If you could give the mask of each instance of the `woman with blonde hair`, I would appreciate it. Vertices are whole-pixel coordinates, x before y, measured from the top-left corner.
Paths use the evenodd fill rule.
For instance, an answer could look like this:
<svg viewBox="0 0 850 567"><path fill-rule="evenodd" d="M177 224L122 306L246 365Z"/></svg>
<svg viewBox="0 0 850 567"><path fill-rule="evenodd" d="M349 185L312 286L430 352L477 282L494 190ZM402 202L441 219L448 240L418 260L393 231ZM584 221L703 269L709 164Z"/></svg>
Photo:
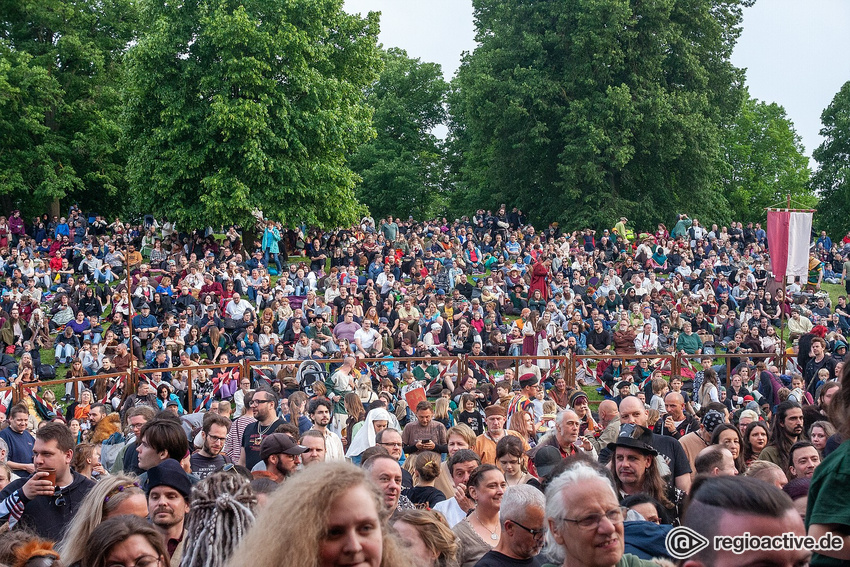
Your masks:
<svg viewBox="0 0 850 567"><path fill-rule="evenodd" d="M248 532L232 555L228 567L321 567L345 564L360 564L372 567L402 567L410 564L395 536L390 533L387 521L391 511L384 509L383 495L368 478L365 471L348 463L328 462L311 465L311 474L295 474L270 496L268 504L258 515L254 526L262 526ZM269 537L268 526L274 526L274 537Z"/></svg>
<svg viewBox="0 0 850 567"><path fill-rule="evenodd" d="M439 397L435 402L434 409L434 420L443 424L448 431L454 424L453 416L450 411L449 400L443 397Z"/></svg>
<svg viewBox="0 0 850 567"><path fill-rule="evenodd" d="M105 477L92 488L83 500L76 514L69 524L63 538L56 547L64 565L71 565L82 560L85 554L89 538L96 528L107 519L119 516L130 515L146 518L148 514L147 499L134 476L119 474Z"/></svg>
<svg viewBox="0 0 850 567"><path fill-rule="evenodd" d="M443 516L437 512L422 510L403 510L394 515L392 525L398 535L402 539L413 556L417 557L421 562L422 567L456 567L457 539Z"/></svg>
<svg viewBox="0 0 850 567"><path fill-rule="evenodd" d="M362 404L369 404L378 398L377 394L372 390L371 378L367 375L360 374L355 380L355 388Z"/></svg>
<svg viewBox="0 0 850 567"><path fill-rule="evenodd" d="M448 450L447 459L441 463L441 473L437 478L435 482L435 487L442 491L446 498L451 498L455 496L455 489L452 481L452 477L447 465L448 459L458 451L462 449L468 449L473 450L476 442L476 434L467 424L459 423L448 429L446 434Z"/></svg>

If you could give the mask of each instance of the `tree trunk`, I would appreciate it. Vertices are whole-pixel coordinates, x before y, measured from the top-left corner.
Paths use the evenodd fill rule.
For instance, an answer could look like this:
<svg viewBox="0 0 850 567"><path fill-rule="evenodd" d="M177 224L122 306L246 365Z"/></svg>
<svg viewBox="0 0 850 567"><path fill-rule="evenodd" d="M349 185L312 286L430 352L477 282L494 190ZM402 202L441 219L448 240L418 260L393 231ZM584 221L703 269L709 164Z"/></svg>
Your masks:
<svg viewBox="0 0 850 567"><path fill-rule="evenodd" d="M60 206L60 202L58 198L56 198L49 204L49 212L50 218L57 217L61 217Z"/></svg>

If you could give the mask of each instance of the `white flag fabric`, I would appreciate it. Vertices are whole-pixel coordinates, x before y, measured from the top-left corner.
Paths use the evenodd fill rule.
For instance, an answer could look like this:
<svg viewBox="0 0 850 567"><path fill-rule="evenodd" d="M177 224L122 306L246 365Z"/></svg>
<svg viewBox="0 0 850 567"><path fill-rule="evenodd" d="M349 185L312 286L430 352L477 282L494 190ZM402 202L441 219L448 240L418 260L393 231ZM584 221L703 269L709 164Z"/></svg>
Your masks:
<svg viewBox="0 0 850 567"><path fill-rule="evenodd" d="M808 274L808 266L809 248L811 236L812 216L811 212L778 211L767 211L767 232L772 270L776 279L781 280L788 276L798 276L805 279Z"/></svg>

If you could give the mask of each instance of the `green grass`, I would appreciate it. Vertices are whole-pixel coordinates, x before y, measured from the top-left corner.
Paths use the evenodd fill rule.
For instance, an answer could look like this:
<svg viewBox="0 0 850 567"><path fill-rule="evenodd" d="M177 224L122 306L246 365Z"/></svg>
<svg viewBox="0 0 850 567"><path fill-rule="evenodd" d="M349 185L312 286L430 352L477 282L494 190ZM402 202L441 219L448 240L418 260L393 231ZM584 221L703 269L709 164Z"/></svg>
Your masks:
<svg viewBox="0 0 850 567"><path fill-rule="evenodd" d="M833 310L838 301L838 297L845 294L845 287L841 284L834 284L824 283L821 288L828 293L832 304Z"/></svg>
<svg viewBox="0 0 850 567"><path fill-rule="evenodd" d="M589 402L597 402L601 401L605 398L597 391L600 386L599 384L594 385L586 385L581 388L587 394Z"/></svg>

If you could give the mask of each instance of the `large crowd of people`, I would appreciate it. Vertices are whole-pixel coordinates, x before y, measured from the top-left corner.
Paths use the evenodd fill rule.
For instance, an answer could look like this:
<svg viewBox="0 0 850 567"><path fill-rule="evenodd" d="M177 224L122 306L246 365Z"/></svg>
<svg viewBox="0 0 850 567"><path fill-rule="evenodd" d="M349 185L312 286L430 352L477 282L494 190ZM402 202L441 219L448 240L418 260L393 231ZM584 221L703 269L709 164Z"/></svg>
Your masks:
<svg viewBox="0 0 850 567"><path fill-rule="evenodd" d="M767 535L786 533L849 536L850 526L842 502L850 386L845 360L850 314L845 294L832 301L822 284L850 283L850 234L835 243L824 233L814 238L808 276L787 281L772 276L765 232L758 224L705 227L685 214L652 232L634 231L624 216L611 230L563 232L555 222L539 232L516 210L481 211L453 222L365 218L355 227L329 231L259 220L256 227L186 232L165 219L114 223L73 206L66 217L23 220L18 210L0 220L0 267L5 271L0 306L0 520L4 520L0 564L23 565L37 557L85 567L292 565L452 566L643 565L676 557L663 543L673 526L688 526L706 535L737 535L738 527L757 526ZM686 560L688 565L740 564L740 556L709 548ZM850 547L811 555L812 565L839 565L849 560ZM768 549L762 561L807 562L811 553L771 555ZM596 387L603 400L593 409L588 396ZM57 377L69 379L61 389L42 383Z"/></svg>

